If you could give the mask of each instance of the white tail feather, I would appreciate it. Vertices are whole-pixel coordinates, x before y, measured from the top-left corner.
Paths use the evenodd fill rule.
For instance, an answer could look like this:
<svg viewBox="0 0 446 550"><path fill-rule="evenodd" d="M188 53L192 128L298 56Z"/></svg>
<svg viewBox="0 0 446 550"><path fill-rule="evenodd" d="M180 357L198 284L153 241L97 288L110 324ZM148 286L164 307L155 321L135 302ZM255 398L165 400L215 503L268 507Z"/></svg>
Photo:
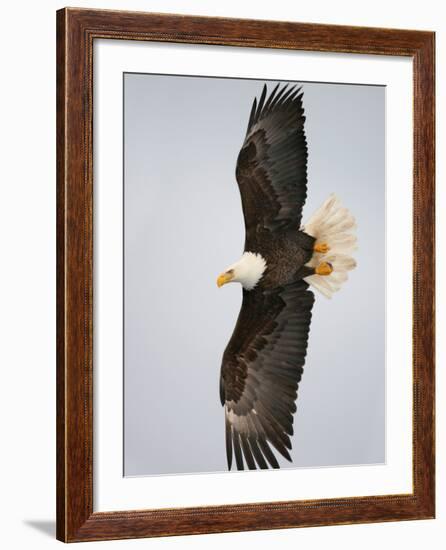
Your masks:
<svg viewBox="0 0 446 550"><path fill-rule="evenodd" d="M331 298L332 294L340 289L342 284L349 278L347 272L356 267L356 260L350 255L356 248L357 240L355 232L356 228L355 220L347 208L342 206L338 198L333 193L313 215L302 229L317 240L315 244L328 244L329 250L325 253L314 253L312 259L305 265L315 267L322 262L328 262L333 266L333 272L329 275L319 275L315 274L305 278L305 281L327 297Z"/></svg>

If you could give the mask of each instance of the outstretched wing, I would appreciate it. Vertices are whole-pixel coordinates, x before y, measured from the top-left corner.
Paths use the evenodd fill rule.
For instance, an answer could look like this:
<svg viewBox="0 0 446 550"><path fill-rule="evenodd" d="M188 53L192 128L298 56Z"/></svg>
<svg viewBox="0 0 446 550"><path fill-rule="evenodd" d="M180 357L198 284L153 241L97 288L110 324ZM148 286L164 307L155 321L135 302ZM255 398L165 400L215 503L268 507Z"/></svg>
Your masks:
<svg viewBox="0 0 446 550"><path fill-rule="evenodd" d="M270 444L286 458L291 460L288 450L292 448L289 436L293 434L293 414L296 410L295 400L304 365L314 296L304 281L271 290L256 289L243 292L243 303L233 334L223 355L220 382L220 397L225 410L227 461L231 469L233 449L238 470L244 468L242 455L249 469L279 467Z"/></svg>
<svg viewBox="0 0 446 550"><path fill-rule="evenodd" d="M303 93L300 88L284 86L279 90L278 84L266 100L267 89L265 84L258 104L255 98L252 108L245 139L237 160L236 175L241 195L248 243L259 227L274 231L289 227L299 229L302 215L302 210L307 194L307 147L304 129L305 118L302 103Z"/></svg>

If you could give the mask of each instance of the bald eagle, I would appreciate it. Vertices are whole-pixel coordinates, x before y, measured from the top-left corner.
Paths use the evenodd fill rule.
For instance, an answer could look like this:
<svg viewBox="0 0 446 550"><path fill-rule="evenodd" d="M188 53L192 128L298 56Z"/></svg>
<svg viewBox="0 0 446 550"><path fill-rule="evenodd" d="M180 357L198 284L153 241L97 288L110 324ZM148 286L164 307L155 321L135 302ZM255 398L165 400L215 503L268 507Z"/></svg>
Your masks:
<svg viewBox="0 0 446 550"><path fill-rule="evenodd" d="M258 101L254 98L245 138L237 159L236 177L240 191L246 231L244 252L240 260L227 268L217 279L218 288L229 282L240 282L243 288L243 301L233 334L223 354L220 378L220 399L224 407L227 463L230 471L234 452L237 469L280 468L273 448L291 462L290 449L298 386L303 373L313 305L315 298L310 285L327 297L338 290L356 264L350 254L356 246L355 220L335 195L331 195L305 225L301 225L302 212L307 194L307 145L304 127L303 93L301 87L277 85L267 98L266 84Z"/></svg>

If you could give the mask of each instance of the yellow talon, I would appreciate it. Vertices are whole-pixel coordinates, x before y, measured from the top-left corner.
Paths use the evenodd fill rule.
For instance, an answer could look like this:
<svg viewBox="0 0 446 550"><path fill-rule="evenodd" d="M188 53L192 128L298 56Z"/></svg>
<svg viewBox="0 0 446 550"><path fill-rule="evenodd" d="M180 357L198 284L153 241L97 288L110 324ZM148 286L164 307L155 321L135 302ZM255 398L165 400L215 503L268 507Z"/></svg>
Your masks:
<svg viewBox="0 0 446 550"><path fill-rule="evenodd" d="M327 262L322 262L316 267L315 272L316 274L324 276L330 275L333 271L333 268L331 264Z"/></svg>
<svg viewBox="0 0 446 550"><path fill-rule="evenodd" d="M327 253L330 249L330 247L325 243L318 243L314 245L314 252L321 253Z"/></svg>

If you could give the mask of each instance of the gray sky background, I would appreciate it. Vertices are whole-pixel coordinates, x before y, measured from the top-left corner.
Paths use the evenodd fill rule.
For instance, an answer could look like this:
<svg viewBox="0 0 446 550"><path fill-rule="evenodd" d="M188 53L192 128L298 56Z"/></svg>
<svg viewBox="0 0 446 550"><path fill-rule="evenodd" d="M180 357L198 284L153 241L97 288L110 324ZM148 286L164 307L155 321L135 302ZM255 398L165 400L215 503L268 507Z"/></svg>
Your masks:
<svg viewBox="0 0 446 550"><path fill-rule="evenodd" d="M224 415L219 399L219 374L222 354L233 330L241 302L241 286L233 284L217 289L216 276L242 255L244 240L244 226L240 198L235 178L235 162L245 134L253 97L260 94L264 81L156 75L125 74L124 79L125 100L124 249L125 282L124 287L124 474L137 475L225 471ZM316 292L306 365L299 390L292 452L293 464L280 459L281 467L314 467L385 462L385 126L385 91L384 87L303 83L308 149L308 197L304 210L304 222L333 191L357 218L359 247L355 255L359 264L343 287L330 301Z"/></svg>

